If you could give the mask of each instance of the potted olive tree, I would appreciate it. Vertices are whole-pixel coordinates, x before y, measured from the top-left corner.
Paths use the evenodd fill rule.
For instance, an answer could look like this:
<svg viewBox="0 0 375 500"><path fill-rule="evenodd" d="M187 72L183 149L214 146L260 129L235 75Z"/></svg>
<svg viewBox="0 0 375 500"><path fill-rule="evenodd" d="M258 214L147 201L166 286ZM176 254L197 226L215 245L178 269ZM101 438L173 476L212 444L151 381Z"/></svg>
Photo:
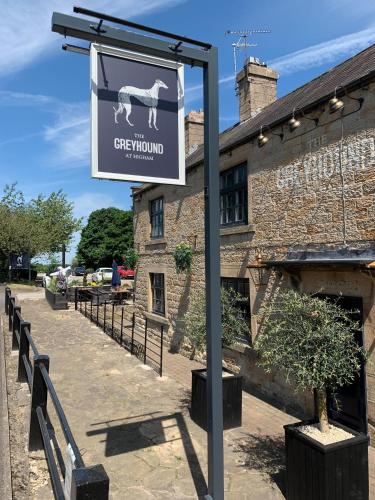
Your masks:
<svg viewBox="0 0 375 500"><path fill-rule="evenodd" d="M282 291L266 310L263 325L256 339L255 348L259 354L259 362L267 372L277 369L284 373L287 381L292 382L297 390L314 390L317 396L318 418L310 421L285 426L286 461L287 467L287 500L319 500L368 499L368 437L329 420L327 413L327 391L334 393L335 389L352 383L357 375L366 356L365 350L356 343L353 332L358 328L358 324L351 319L351 315L337 304L305 294L299 294L294 291Z"/></svg>
<svg viewBox="0 0 375 500"><path fill-rule="evenodd" d="M241 311L240 304L246 299L231 289L221 288L221 314L222 336L222 346L227 347L236 344L238 338L244 337L248 332L248 325ZM188 312L184 315L185 334L192 348L191 359L205 356L206 338L206 319L205 296L203 292L193 295ZM234 374L223 368L223 419L224 429L242 426L242 376ZM206 368L192 371L191 418L204 429L207 430L207 379Z"/></svg>

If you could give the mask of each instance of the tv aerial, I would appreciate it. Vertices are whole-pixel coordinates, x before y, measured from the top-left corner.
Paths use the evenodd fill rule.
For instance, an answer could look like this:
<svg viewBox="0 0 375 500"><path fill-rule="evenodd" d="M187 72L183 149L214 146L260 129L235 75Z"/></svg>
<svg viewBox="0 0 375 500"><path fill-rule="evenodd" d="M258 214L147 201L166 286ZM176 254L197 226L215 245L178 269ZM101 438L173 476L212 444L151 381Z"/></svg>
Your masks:
<svg viewBox="0 0 375 500"><path fill-rule="evenodd" d="M232 43L233 51L234 77L235 85L235 89L236 95L238 92L238 87L236 79L237 73L237 54L240 50L244 50L245 54L245 59L247 59L248 55L247 49L250 47L255 47L259 44L253 43L249 43L249 37L253 35L262 34L268 34L272 31L268 29L244 29L242 30L227 30L224 35L232 35L238 37L236 42Z"/></svg>

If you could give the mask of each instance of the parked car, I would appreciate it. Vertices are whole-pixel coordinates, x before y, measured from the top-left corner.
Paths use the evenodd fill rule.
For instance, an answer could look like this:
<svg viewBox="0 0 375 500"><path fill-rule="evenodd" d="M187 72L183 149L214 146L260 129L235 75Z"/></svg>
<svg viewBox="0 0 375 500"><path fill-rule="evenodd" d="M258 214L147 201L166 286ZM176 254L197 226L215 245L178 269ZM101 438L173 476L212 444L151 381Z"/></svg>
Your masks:
<svg viewBox="0 0 375 500"><path fill-rule="evenodd" d="M94 282L111 281L112 279L112 268L107 268L101 267L103 268L98 268L92 275L92 281Z"/></svg>
<svg viewBox="0 0 375 500"><path fill-rule="evenodd" d="M79 267L75 267L74 272L75 276L84 276L85 272L85 267L81 266L77 266Z"/></svg>
<svg viewBox="0 0 375 500"><path fill-rule="evenodd" d="M135 275L134 270L128 269L127 270L125 266L118 266L118 271L121 279L134 279L134 278Z"/></svg>

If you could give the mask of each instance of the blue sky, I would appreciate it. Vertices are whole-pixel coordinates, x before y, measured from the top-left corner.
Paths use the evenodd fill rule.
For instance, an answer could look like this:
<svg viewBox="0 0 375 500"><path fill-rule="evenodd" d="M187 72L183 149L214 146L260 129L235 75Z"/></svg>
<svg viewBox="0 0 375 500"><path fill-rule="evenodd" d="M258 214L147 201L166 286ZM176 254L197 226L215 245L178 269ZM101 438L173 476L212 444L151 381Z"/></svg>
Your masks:
<svg viewBox="0 0 375 500"><path fill-rule="evenodd" d="M131 204L129 183L94 180L90 178L89 149L89 57L61 51L63 38L49 30L52 11L72 13L72 3L64 0L2 1L2 22L0 30L0 44L2 51L0 62L0 162L1 186L15 181L28 197L62 188L74 203L76 215L87 217L92 210L110 206L129 208ZM277 96L282 96L375 42L375 2L371 0L308 0L270 0L266 3L249 0L124 0L80 0L80 5L213 43L219 47L220 71L220 128L225 129L238 121L238 105L234 94L232 44L236 39L225 35L227 29L265 28L271 30L271 34L254 36L250 41L259 45L248 50L250 54L258 57L280 72ZM186 111L201 108L201 71L196 69L185 68ZM243 64L244 54L239 54L238 63ZM69 255L74 254L74 244ZM71 39L70 43L80 43Z"/></svg>

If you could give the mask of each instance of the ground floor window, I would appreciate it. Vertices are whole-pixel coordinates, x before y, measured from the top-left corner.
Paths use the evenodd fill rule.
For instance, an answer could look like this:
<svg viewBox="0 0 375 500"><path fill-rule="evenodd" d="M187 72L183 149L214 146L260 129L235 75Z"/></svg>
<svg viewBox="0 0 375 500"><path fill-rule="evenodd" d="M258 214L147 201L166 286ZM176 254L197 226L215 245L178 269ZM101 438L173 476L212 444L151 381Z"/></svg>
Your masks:
<svg viewBox="0 0 375 500"><path fill-rule="evenodd" d="M161 315L165 315L165 291L164 278L164 274L160 273L150 273L151 290L152 298L152 312Z"/></svg>
<svg viewBox="0 0 375 500"><path fill-rule="evenodd" d="M232 289L247 300L238 303L238 308L240 313L243 317L244 321L250 322L250 318L251 314L250 311L250 301L249 282L248 278L222 277L221 280L221 286L227 289ZM247 344L250 340L250 328L249 331L249 335L245 338L237 339L240 341L245 341Z"/></svg>

